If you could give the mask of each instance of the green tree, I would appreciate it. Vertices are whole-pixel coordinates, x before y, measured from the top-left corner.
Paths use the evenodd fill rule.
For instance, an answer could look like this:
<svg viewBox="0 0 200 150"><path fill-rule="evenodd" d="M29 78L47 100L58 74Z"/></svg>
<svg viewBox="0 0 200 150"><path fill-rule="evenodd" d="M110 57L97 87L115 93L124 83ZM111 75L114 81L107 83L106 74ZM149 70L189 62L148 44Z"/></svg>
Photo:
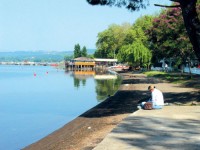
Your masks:
<svg viewBox="0 0 200 150"><path fill-rule="evenodd" d="M76 44L74 48L74 58L81 57L81 49L79 44Z"/></svg>
<svg viewBox="0 0 200 150"><path fill-rule="evenodd" d="M94 55L90 54L92 55L88 54L87 57L90 58L94 59Z"/></svg>
<svg viewBox="0 0 200 150"><path fill-rule="evenodd" d="M126 45L121 48L117 56L118 60L122 62L128 62L130 65L135 66L144 66L148 68L151 62L152 55L150 50L146 47L145 48L144 44L139 40L134 42L130 45Z"/></svg>
<svg viewBox="0 0 200 150"><path fill-rule="evenodd" d="M193 49L196 55L200 62L200 23L196 9L196 4L199 3L199 0L170 0L179 3L175 6L181 8L185 27L188 35L193 47ZM88 0L86 1L92 5L103 5L116 6L120 7L124 6L131 11L140 10L140 8L145 8L148 4L149 0L108 0ZM179 23L178 21L177 23Z"/></svg>
<svg viewBox="0 0 200 150"><path fill-rule="evenodd" d="M149 16L148 15L144 16L136 20L136 21L133 25L128 31L126 34L126 36L124 40L123 45L126 45L131 44L135 41L141 40L139 41L143 42L143 44L147 46L148 43L147 42L146 30L151 28L152 26L152 24L153 16Z"/></svg>
<svg viewBox="0 0 200 150"><path fill-rule="evenodd" d="M70 61L73 57L74 56L70 56L66 55L65 57L64 55L64 60L66 61Z"/></svg>
<svg viewBox="0 0 200 150"><path fill-rule="evenodd" d="M122 24L122 26L114 24L108 27L108 29L103 31L98 34L98 39L96 43L97 49L95 52L95 57L104 58L115 58L116 56L116 55L123 44L124 42L124 40L128 31L131 27L131 25L126 23L127 24Z"/></svg>
<svg viewBox="0 0 200 150"><path fill-rule="evenodd" d="M152 56L151 52L148 48L148 39L145 33L146 30L152 27L152 16L144 16L140 18L136 20L136 21L126 34L123 44L123 45L119 51L117 57L119 61L128 63L133 66L143 66L147 67L150 65Z"/></svg>
<svg viewBox="0 0 200 150"><path fill-rule="evenodd" d="M87 50L85 45L82 49L81 54L82 57L87 57Z"/></svg>
<svg viewBox="0 0 200 150"><path fill-rule="evenodd" d="M135 22L132 28L134 31L135 29L136 34L135 35L135 39L138 39L143 42L143 44L147 47L149 47L148 35L147 37L146 32L146 31L152 27L153 25L153 20L154 16L146 15L145 16L138 18Z"/></svg>
<svg viewBox="0 0 200 150"><path fill-rule="evenodd" d="M151 44L151 49L153 49L153 54L154 60L159 60L165 58L175 58L177 63L183 63L188 59L194 58L194 52L192 48L192 46L187 35L183 20L181 13L181 9L179 8L171 8L173 9L168 9L162 12L159 16L154 18L152 27L147 33L149 40Z"/></svg>

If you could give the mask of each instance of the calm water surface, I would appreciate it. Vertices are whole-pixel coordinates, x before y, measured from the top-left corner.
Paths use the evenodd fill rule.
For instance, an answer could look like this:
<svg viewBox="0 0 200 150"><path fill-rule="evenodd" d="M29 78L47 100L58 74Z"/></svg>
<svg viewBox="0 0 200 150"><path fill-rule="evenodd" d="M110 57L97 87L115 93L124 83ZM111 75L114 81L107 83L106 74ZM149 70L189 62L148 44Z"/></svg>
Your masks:
<svg viewBox="0 0 200 150"><path fill-rule="evenodd" d="M47 66L8 66L0 65L0 150L18 150L40 139L59 128L65 124L99 103L106 98L107 95L112 95L118 88L120 83L120 79L100 80L95 80L93 76L77 76L70 72L67 73L62 70L60 70Z"/></svg>

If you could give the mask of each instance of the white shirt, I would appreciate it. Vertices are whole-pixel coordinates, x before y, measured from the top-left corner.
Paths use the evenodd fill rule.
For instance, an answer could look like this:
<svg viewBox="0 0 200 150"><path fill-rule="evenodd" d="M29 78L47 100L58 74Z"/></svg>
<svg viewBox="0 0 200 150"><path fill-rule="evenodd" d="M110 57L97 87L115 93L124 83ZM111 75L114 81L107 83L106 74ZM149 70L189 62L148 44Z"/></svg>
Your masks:
<svg viewBox="0 0 200 150"><path fill-rule="evenodd" d="M152 98L151 96L152 99L151 100L154 106L155 105L164 105L164 100L163 95L161 91L155 88L154 89L151 94Z"/></svg>

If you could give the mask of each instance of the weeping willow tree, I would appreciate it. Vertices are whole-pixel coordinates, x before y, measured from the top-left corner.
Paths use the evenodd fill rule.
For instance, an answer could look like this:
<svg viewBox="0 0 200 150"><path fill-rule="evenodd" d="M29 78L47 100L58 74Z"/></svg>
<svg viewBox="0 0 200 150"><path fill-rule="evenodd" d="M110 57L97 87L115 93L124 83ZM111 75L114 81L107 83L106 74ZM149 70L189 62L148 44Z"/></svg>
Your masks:
<svg viewBox="0 0 200 150"><path fill-rule="evenodd" d="M152 54L150 50L146 47L144 45L139 39L138 41L136 41L131 44L123 46L119 51L119 52L117 56L118 60L122 62L125 62L132 66L142 66L148 69L151 63Z"/></svg>
<svg viewBox="0 0 200 150"><path fill-rule="evenodd" d="M124 44L120 49L117 56L118 60L124 63L128 63L130 65L134 67L141 66L147 68L148 70L151 63L152 54L149 48L147 48L148 46L147 41L147 37L144 31L152 26L151 19L152 21L152 16L145 16L138 19L136 20L135 24L133 24L132 28L129 29L129 32L127 32L124 42Z"/></svg>

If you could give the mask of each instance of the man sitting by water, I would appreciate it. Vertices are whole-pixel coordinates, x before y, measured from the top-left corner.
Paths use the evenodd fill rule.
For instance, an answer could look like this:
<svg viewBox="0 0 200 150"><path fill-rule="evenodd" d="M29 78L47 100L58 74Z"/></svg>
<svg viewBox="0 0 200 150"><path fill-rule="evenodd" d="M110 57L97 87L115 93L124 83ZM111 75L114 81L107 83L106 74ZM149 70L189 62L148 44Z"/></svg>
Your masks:
<svg viewBox="0 0 200 150"><path fill-rule="evenodd" d="M155 109L160 109L162 108L164 104L164 100L162 92L154 87L155 86L150 85L148 88L148 89L151 93L151 97L147 102L151 102L152 104L152 108ZM140 106L137 107L140 108L142 107L143 109L146 102L144 102L143 101Z"/></svg>

